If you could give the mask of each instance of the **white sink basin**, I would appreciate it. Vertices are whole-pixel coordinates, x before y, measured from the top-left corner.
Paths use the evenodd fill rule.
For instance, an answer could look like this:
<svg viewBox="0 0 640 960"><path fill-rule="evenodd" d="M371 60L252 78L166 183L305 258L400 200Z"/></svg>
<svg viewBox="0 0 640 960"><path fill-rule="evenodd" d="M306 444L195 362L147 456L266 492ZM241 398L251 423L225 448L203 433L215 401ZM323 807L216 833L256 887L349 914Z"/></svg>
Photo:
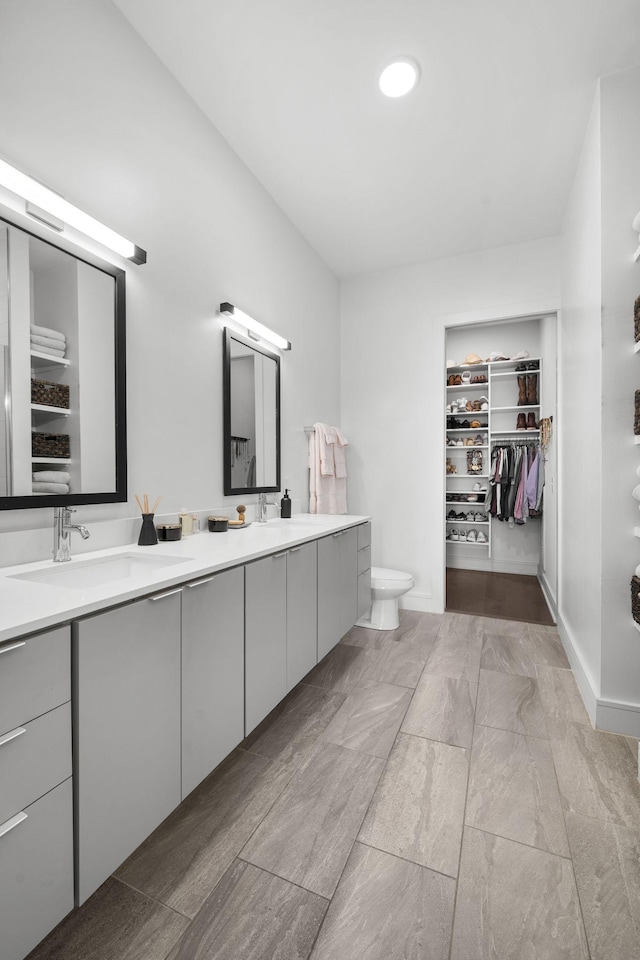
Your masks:
<svg viewBox="0 0 640 960"><path fill-rule="evenodd" d="M322 528L326 528L331 522L313 519L303 519L296 518L292 519L275 519L267 521L266 523L254 522L252 527L265 530L274 529L305 530Z"/></svg>
<svg viewBox="0 0 640 960"><path fill-rule="evenodd" d="M48 585L80 590L104 585L138 576L151 574L174 564L188 562L191 558L164 556L149 556L137 554L120 554L88 561L73 560L68 563L58 564L55 568L11 575L12 578L41 583Z"/></svg>

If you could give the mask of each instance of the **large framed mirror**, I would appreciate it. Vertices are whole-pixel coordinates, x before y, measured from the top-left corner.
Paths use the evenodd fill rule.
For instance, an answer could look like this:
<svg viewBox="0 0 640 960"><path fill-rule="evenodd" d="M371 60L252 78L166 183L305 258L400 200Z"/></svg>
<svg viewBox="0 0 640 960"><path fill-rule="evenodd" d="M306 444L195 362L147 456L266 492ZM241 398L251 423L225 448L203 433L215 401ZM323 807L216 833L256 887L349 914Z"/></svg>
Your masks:
<svg viewBox="0 0 640 960"><path fill-rule="evenodd" d="M227 327L224 332L223 369L224 457L224 495L266 492L280 491L280 357Z"/></svg>
<svg viewBox="0 0 640 960"><path fill-rule="evenodd" d="M0 509L13 509L126 501L127 497L126 472L125 313L125 271L89 254L80 257L70 245L59 246L0 216L0 398Z"/></svg>

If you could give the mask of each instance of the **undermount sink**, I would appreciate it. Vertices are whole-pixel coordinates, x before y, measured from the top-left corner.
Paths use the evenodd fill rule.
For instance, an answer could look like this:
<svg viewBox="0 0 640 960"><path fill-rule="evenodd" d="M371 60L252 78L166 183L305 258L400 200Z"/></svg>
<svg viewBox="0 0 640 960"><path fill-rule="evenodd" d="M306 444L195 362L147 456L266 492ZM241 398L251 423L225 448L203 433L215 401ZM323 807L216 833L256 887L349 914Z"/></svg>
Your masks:
<svg viewBox="0 0 640 960"><path fill-rule="evenodd" d="M85 561L72 561L52 569L38 570L21 574L12 574L10 578L18 579L71 589L85 589L104 585L138 576L152 574L171 565L187 562L191 558L166 556L149 557L139 554L118 554L120 555Z"/></svg>
<svg viewBox="0 0 640 960"><path fill-rule="evenodd" d="M260 529L285 529L296 530L314 528L325 528L330 521L324 521L312 519L278 519L268 520L266 523L254 522L253 526Z"/></svg>

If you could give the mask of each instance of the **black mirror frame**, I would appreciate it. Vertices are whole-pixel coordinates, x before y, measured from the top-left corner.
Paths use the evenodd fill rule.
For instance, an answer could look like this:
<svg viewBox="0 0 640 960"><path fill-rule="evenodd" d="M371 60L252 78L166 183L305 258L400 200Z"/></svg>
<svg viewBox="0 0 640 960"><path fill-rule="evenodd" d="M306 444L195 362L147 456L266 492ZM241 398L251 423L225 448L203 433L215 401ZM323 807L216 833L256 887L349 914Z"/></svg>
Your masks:
<svg viewBox="0 0 640 960"><path fill-rule="evenodd" d="M245 338L229 328L225 326L223 346L223 467L224 471L223 490L225 496L244 494L278 492L281 488L281 449L280 426L280 356L276 353L264 348L255 341ZM231 396L230 392L231 368L231 338L276 362L276 418L276 484L267 486L243 487L232 487L231 474Z"/></svg>
<svg viewBox="0 0 640 960"><path fill-rule="evenodd" d="M79 255L77 246L69 242L53 243L40 233L28 229L23 225L0 215L0 222L20 230L36 239L73 256L77 259L113 277L115 281L114 349L115 431L115 469L116 477L115 490L102 493L79 493L59 495L32 495L0 497L0 510L29 509L41 509L45 507L70 506L105 503L126 502L128 497L127 488L127 433L126 388L126 274L124 270L84 250Z"/></svg>

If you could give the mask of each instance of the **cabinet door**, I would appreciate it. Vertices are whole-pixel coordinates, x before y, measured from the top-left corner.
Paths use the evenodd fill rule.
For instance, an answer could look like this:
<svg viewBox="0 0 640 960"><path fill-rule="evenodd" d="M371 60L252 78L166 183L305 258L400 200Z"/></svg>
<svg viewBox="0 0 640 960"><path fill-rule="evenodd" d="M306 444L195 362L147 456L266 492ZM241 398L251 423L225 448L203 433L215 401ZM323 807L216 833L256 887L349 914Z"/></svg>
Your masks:
<svg viewBox="0 0 640 960"><path fill-rule="evenodd" d="M290 549L287 556L287 691L293 688L317 663L317 547L315 542Z"/></svg>
<svg viewBox="0 0 640 960"><path fill-rule="evenodd" d="M0 954L3 960L22 960L73 908L73 831L72 780L69 778L15 816L0 825Z"/></svg>
<svg viewBox="0 0 640 960"><path fill-rule="evenodd" d="M286 552L246 565L245 573L245 734L249 733L280 701L286 693Z"/></svg>
<svg viewBox="0 0 640 960"><path fill-rule="evenodd" d="M184 588L182 602L182 797L186 797L237 745L244 737L244 573L241 567L189 584Z"/></svg>
<svg viewBox="0 0 640 960"><path fill-rule="evenodd" d="M73 625L73 646L76 666L74 682L77 706L74 739L74 758L77 783L77 820L78 904L82 903L181 801L180 752L180 632L181 590L177 590L127 605Z"/></svg>
<svg viewBox="0 0 640 960"><path fill-rule="evenodd" d="M358 587L357 528L351 528L342 532L338 540L339 547L340 589L340 602L339 639L347 633L355 623L358 617L357 613L358 605Z"/></svg>

